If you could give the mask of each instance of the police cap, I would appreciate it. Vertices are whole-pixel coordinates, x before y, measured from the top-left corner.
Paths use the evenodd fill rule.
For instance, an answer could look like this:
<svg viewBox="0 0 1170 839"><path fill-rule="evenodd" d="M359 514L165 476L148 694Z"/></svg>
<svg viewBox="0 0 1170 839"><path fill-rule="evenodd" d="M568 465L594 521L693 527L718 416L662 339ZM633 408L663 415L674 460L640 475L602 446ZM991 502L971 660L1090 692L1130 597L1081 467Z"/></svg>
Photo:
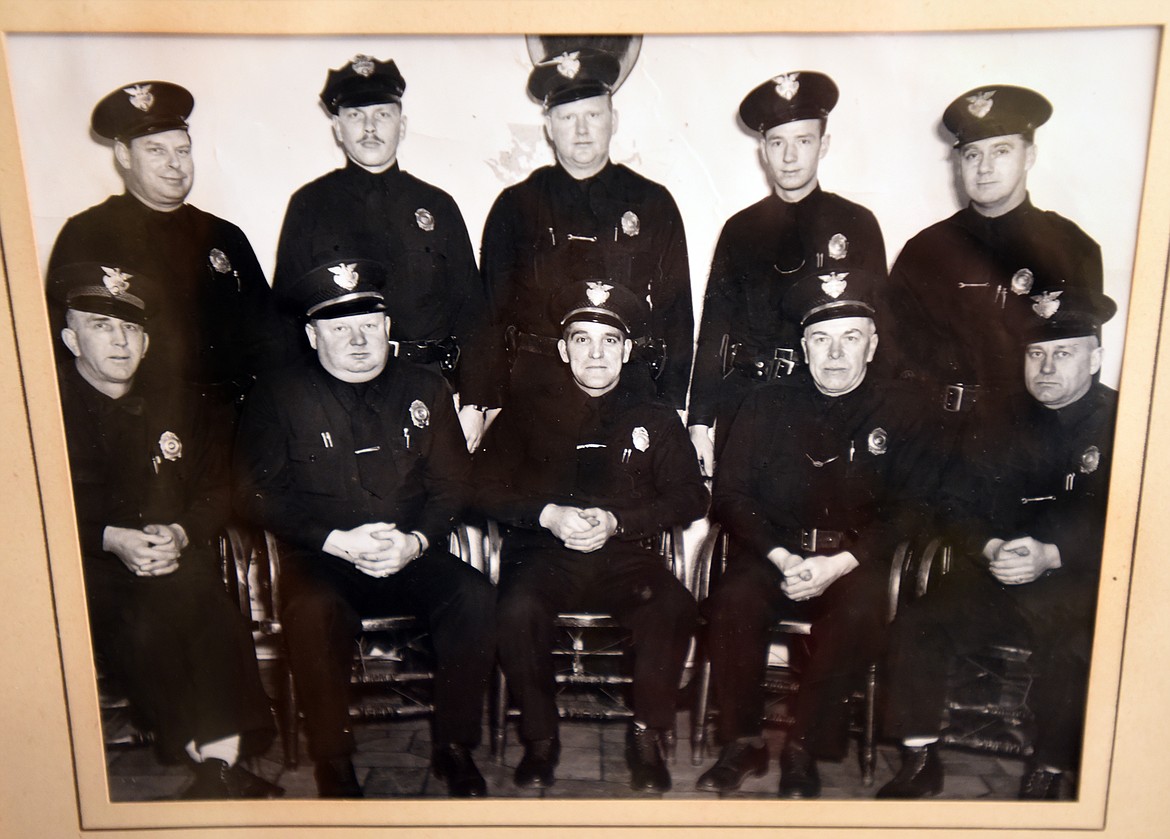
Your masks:
<svg viewBox="0 0 1170 839"><path fill-rule="evenodd" d="M553 295L550 306L553 321L562 329L570 323L583 321L610 325L620 329L629 337L640 336L644 330L648 312L646 304L630 289L607 280L586 280L564 286Z"/></svg>
<svg viewBox="0 0 1170 839"><path fill-rule="evenodd" d="M620 73L620 61L611 53L591 48L582 48L571 52L566 51L536 63L528 81L528 92L547 109L582 99L611 94Z"/></svg>
<svg viewBox="0 0 1170 839"><path fill-rule="evenodd" d="M385 284L386 273L382 263L361 259L344 259L319 265L304 274L288 287L284 293L282 302L309 320L321 320L386 311L385 299L381 290Z"/></svg>
<svg viewBox="0 0 1170 839"><path fill-rule="evenodd" d="M366 55L358 54L341 69L330 69L325 85L320 94L321 101L331 114L337 115L341 107L356 107L387 103L400 103L406 86L404 79L393 60L383 62Z"/></svg>
<svg viewBox="0 0 1170 839"><path fill-rule="evenodd" d="M838 101L839 94L837 86L828 75L812 71L795 71L773 77L751 91L740 104L739 115L745 126L762 134L774 126L805 119L825 119Z"/></svg>
<svg viewBox="0 0 1170 839"><path fill-rule="evenodd" d="M1116 302L1104 294L1092 290L1076 287L1064 287L1025 297L1016 298L1020 303L1018 331L1023 345L1063 339L1093 336L1100 337L1100 327L1117 313Z"/></svg>
<svg viewBox="0 0 1170 839"><path fill-rule="evenodd" d="M803 327L826 320L850 317L865 317L873 319L876 311L875 300L880 279L869 271L861 270L831 271L820 269L807 274L793 284L785 294L782 303L783 314L787 318Z"/></svg>
<svg viewBox="0 0 1170 839"><path fill-rule="evenodd" d="M70 264L54 269L48 279L48 294L68 309L104 315L143 325L146 320L146 307L143 299L132 292L135 286L151 282L144 276L116 265L91 262Z"/></svg>
<svg viewBox="0 0 1170 839"><path fill-rule="evenodd" d="M943 125L956 137L956 147L991 137L1019 134L1031 141L1035 130L1049 119L1053 110L1051 103L1042 95L1031 89L1008 85L990 85L971 90L954 100L943 113Z"/></svg>
<svg viewBox="0 0 1170 839"><path fill-rule="evenodd" d="M94 108L91 119L92 131L107 139L128 142L134 138L176 129L187 130L187 119L194 107L194 101L190 92L179 85L163 81L141 81L120 88L107 95Z"/></svg>

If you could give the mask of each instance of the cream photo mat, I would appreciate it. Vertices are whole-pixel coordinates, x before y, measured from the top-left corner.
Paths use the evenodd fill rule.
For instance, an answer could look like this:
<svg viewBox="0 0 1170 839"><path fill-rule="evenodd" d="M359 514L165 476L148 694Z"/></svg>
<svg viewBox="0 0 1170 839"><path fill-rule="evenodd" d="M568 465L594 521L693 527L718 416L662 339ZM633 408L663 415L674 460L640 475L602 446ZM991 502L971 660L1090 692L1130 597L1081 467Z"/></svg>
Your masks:
<svg viewBox="0 0 1170 839"><path fill-rule="evenodd" d="M256 40L246 74L214 79L199 88L192 122L198 175L191 202L241 224L270 271L272 243L291 189L340 163L313 99L325 72L359 51L395 54L407 77L411 135L427 141L403 145L404 166L456 195L475 241L487 206L506 182L480 158L481 185L443 161L465 154L457 121L469 112L451 91L471 87L480 131L538 125L536 107L523 94L523 31L655 31L664 25L648 4L601 5L569 14L541 4L494 7L490 28L511 31L507 55L518 57L488 92L478 87L482 66L448 69L462 84L428 93L426 84L442 73L408 68L409 39L368 32L438 33L484 4L281 4L284 30L274 33L269 5L177 3L163 11L150 4L64 4L3 9L7 77L3 97L4 160L0 222L17 345L4 344L15 360L4 367L8 473L22 478L6 485L12 585L3 588L5 642L0 654L9 709L2 742L18 744L18 759L5 769L0 825L12 812L22 825L58 818L63 829L180 825L674 825L964 825L1002 829L1111 826L1135 812L1123 796L1148 794L1147 806L1161 806L1156 776L1130 775L1134 753L1124 750L1126 727L1144 714L1123 712L1114 728L1123 635L1128 679L1152 680L1159 650L1132 651L1165 618L1145 613L1167 589L1141 548L1156 524L1157 501L1145 502L1132 590L1130 571L1144 455L1164 467L1165 445L1155 432L1146 440L1165 271L1166 215L1165 104L1159 103L1150 132L1132 108L1148 110L1164 20L1122 3L1107 14L1064 3L1060 15L991 4L964 20L893 3L852 22L785 11L785 36L734 36L784 39L789 52L696 65L687 118L718 126L711 136L662 122L678 99L659 90L681 72L655 53L651 34L632 76L615 100L623 120L613 153L674 191L686 220L698 300L719 223L765 190L749 136L728 131L739 97L762 79L786 69L824 68L841 83L844 99L829 124L835 145L822 170L824 186L869 205L882 221L891 259L908 236L957 207L944 145L933 133L941 107L956 93L987 80L1031 84L1053 99L1058 115L1040 134L1041 157L1030 184L1037 204L1075 219L1104 245L1109 293L1124 291L1131 266L1135 277L1125 348L1122 400L1085 764L1083 799L1072 805L926 803L894 808L851 802L718 802L704 798L665 802L606 802L604 809L563 802L363 802L358 806L314 801L216 805L108 804L76 547L40 281L48 246L64 218L120 189L106 150L88 138L86 124L92 102L122 82L171 74L138 72L147 60L167 70L183 42L157 33L199 33L206 44L225 32L281 34ZM84 65L94 78L36 88L60 69L61 55L27 49L53 29L82 33L151 31L147 58L126 55L124 38L77 37L77 61L95 44L118 44ZM703 51L728 31L760 29L767 5L748 3L705 20L694 7L676 6L670 25ZM877 37L950 40L938 56L900 49L893 67L849 67L836 53L857 53ZM263 171L269 204L244 212L252 195L238 174L269 152L298 161L286 171ZM547 152L522 129L484 142ZM959 48L982 38L1009 44L996 60ZM1135 42L1099 28L1106 25L1155 26ZM998 7L1010 32L975 32ZM890 172L909 172L923 187L892 190ZM1162 469L1149 469L1145 498L1158 499ZM279 103L280 122L258 117L260 100ZM1120 362L1121 316L1105 342ZM1133 250L1143 168L1142 236ZM30 131L28 114L48 117L47 130ZM306 41L315 41L311 60L291 59ZM240 132L256 134L250 147L228 143ZM817 39L839 38L841 50L817 49ZM41 789L39 805L10 792ZM1083 183L1091 192L1087 206L1076 192ZM1142 167L1147 136L1154 153ZM30 164L33 142L42 162Z"/></svg>

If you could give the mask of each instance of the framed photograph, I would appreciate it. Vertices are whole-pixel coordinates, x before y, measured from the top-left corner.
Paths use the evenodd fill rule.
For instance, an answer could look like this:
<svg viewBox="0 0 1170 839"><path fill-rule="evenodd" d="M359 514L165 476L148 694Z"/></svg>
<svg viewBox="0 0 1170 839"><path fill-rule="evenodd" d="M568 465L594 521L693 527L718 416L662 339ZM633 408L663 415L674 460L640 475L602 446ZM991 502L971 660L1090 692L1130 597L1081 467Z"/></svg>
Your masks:
<svg viewBox="0 0 1170 839"><path fill-rule="evenodd" d="M148 829L169 835L192 829L235 835L315 835L325 827L478 835L486 827L577 832L659 828L673 832L788 827L819 836L859 828L894 836L910 825L932 837L953 830L1146 836L1168 814L1157 757L1170 743L1164 723L1167 572L1162 527L1170 487L1168 342L1164 322L1167 243L1170 239L1170 101L1164 11L1136 2L1027 8L1005 2L954 11L908 2L793 9L753 0L718 10L701 3L605 2L579 8L550 3L388 0L384 2L21 2L0 9L0 232L9 318L0 319L0 414L8 439L3 455L8 584L0 587L0 694L7 702L0 737L9 755L0 771L0 824L11 820L13 835L115 835ZM1102 247L1105 290L1119 310L1103 330L1101 382L1119 390L1120 401L1078 801L1034 803L993 799L929 802L726 800L680 787L665 799L516 800L508 789L476 802L405 797L344 803L297 796L279 801L188 803L134 800L107 776L77 531L54 366L56 342L45 301L45 272L57 234L69 218L125 190L110 147L90 129L93 106L109 92L143 80L168 80L190 89L196 103L189 119L195 182L186 201L242 228L270 281L285 208L296 189L346 162L318 98L328 72L360 54L395 60L408 84L402 100L407 129L397 155L402 168L453 195L477 249L490 206L502 190L554 160L538 104L524 90L532 64L524 34L537 33L644 33L636 62L612 99L619 118L610 158L667 187L685 222L696 323L717 239L725 220L770 192L757 137L736 120L739 103L757 84L791 71L820 70L835 80L841 96L827 123L832 142L818 168L821 187L870 208L880 223L890 264L914 234L964 207L965 197L941 113L958 94L981 86L1020 85L1040 92L1053 104L1053 117L1036 132L1036 158L1026 181L1032 203L1073 221Z"/></svg>

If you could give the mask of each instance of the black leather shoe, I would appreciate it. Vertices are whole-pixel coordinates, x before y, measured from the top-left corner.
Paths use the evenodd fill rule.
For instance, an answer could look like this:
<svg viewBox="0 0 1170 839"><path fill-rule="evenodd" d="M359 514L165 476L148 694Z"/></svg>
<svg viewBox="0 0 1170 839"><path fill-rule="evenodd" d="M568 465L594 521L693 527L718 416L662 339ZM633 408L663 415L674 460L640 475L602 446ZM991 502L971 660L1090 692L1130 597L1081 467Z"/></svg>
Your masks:
<svg viewBox="0 0 1170 839"><path fill-rule="evenodd" d="M242 798L259 799L271 799L283 796L284 789L236 765L230 766L224 761L217 759L208 759L194 766L195 781L179 796L185 800L224 799Z"/></svg>
<svg viewBox="0 0 1170 839"><path fill-rule="evenodd" d="M519 787L541 789L552 787L555 782L555 770L558 764L561 748L559 738L549 738L526 741L524 754L514 773L514 782Z"/></svg>
<svg viewBox="0 0 1170 839"><path fill-rule="evenodd" d="M938 755L938 743L933 743L920 747L903 747L901 754L901 766L895 777L877 792L877 798L912 799L935 796L942 792L944 775L941 759Z"/></svg>
<svg viewBox="0 0 1170 839"><path fill-rule="evenodd" d="M769 758L766 745L755 745L742 739L725 744L717 761L712 767L701 775L696 782L696 789L701 791L722 792L738 790L749 773L758 778L767 773Z"/></svg>
<svg viewBox="0 0 1170 839"><path fill-rule="evenodd" d="M347 755L323 760L316 761L314 775L320 798L363 798L363 792L357 780L351 759Z"/></svg>
<svg viewBox="0 0 1170 839"><path fill-rule="evenodd" d="M786 743L781 752L780 759L781 778L779 788L779 797L787 799L804 799L819 798L821 791L821 784L815 760L808 752L802 742L796 740Z"/></svg>
<svg viewBox="0 0 1170 839"><path fill-rule="evenodd" d="M450 797L457 798L482 797L487 795L486 782L477 767L469 749L461 744L448 744L434 750L432 756L432 770L435 777L446 781Z"/></svg>
<svg viewBox="0 0 1170 839"><path fill-rule="evenodd" d="M1068 801L1076 800L1076 785L1071 773L1067 772L1056 772L1031 766L1022 778L1018 796L1020 800L1045 800Z"/></svg>
<svg viewBox="0 0 1170 839"><path fill-rule="evenodd" d="M665 792L671 789L671 778L665 762L666 746L661 732L657 730L631 725L627 735L626 750L626 759L631 772L631 788L636 791L649 792Z"/></svg>

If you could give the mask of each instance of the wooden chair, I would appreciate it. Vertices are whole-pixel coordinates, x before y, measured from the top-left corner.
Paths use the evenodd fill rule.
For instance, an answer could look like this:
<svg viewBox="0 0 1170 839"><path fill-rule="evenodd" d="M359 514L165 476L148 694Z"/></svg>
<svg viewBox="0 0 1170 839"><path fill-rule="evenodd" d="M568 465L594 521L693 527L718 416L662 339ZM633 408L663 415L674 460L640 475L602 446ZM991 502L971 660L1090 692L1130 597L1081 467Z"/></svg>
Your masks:
<svg viewBox="0 0 1170 839"><path fill-rule="evenodd" d="M632 679L624 667L628 634L609 613L584 612L557 613L554 622L558 639L552 651L556 663L557 707L559 717L568 720L599 720L632 719L634 714L625 695ZM507 732L507 720L520 717L519 709L509 706L507 682L502 670L497 666L491 717L491 754L498 763L503 761ZM681 526L659 533L653 546L666 560L675 576L685 583L686 577ZM488 571L493 584L499 580L502 545L502 536L497 523L489 520L486 533ZM676 732L668 732L666 747L673 760Z"/></svg>
<svg viewBox="0 0 1170 839"><path fill-rule="evenodd" d="M774 643L786 646L787 658L783 664L769 662L764 676L766 724L787 727L794 722L787 708L799 689L801 661L808 659L807 643L813 627L809 622L779 620L770 627ZM873 662L867 667L863 682L849 700L859 706L855 730L859 737L859 762L863 782L867 787L873 784L877 756L876 739L877 664ZM713 523L697 554L693 570L691 589L701 603L721 575L729 549L729 535L719 524ZM692 715L691 754L693 765L700 765L706 760L710 726L717 711L711 707L711 665L701 646L697 674L696 704ZM892 620L900 600L904 561L911 545L904 543L898 546L890 576L887 620Z"/></svg>

